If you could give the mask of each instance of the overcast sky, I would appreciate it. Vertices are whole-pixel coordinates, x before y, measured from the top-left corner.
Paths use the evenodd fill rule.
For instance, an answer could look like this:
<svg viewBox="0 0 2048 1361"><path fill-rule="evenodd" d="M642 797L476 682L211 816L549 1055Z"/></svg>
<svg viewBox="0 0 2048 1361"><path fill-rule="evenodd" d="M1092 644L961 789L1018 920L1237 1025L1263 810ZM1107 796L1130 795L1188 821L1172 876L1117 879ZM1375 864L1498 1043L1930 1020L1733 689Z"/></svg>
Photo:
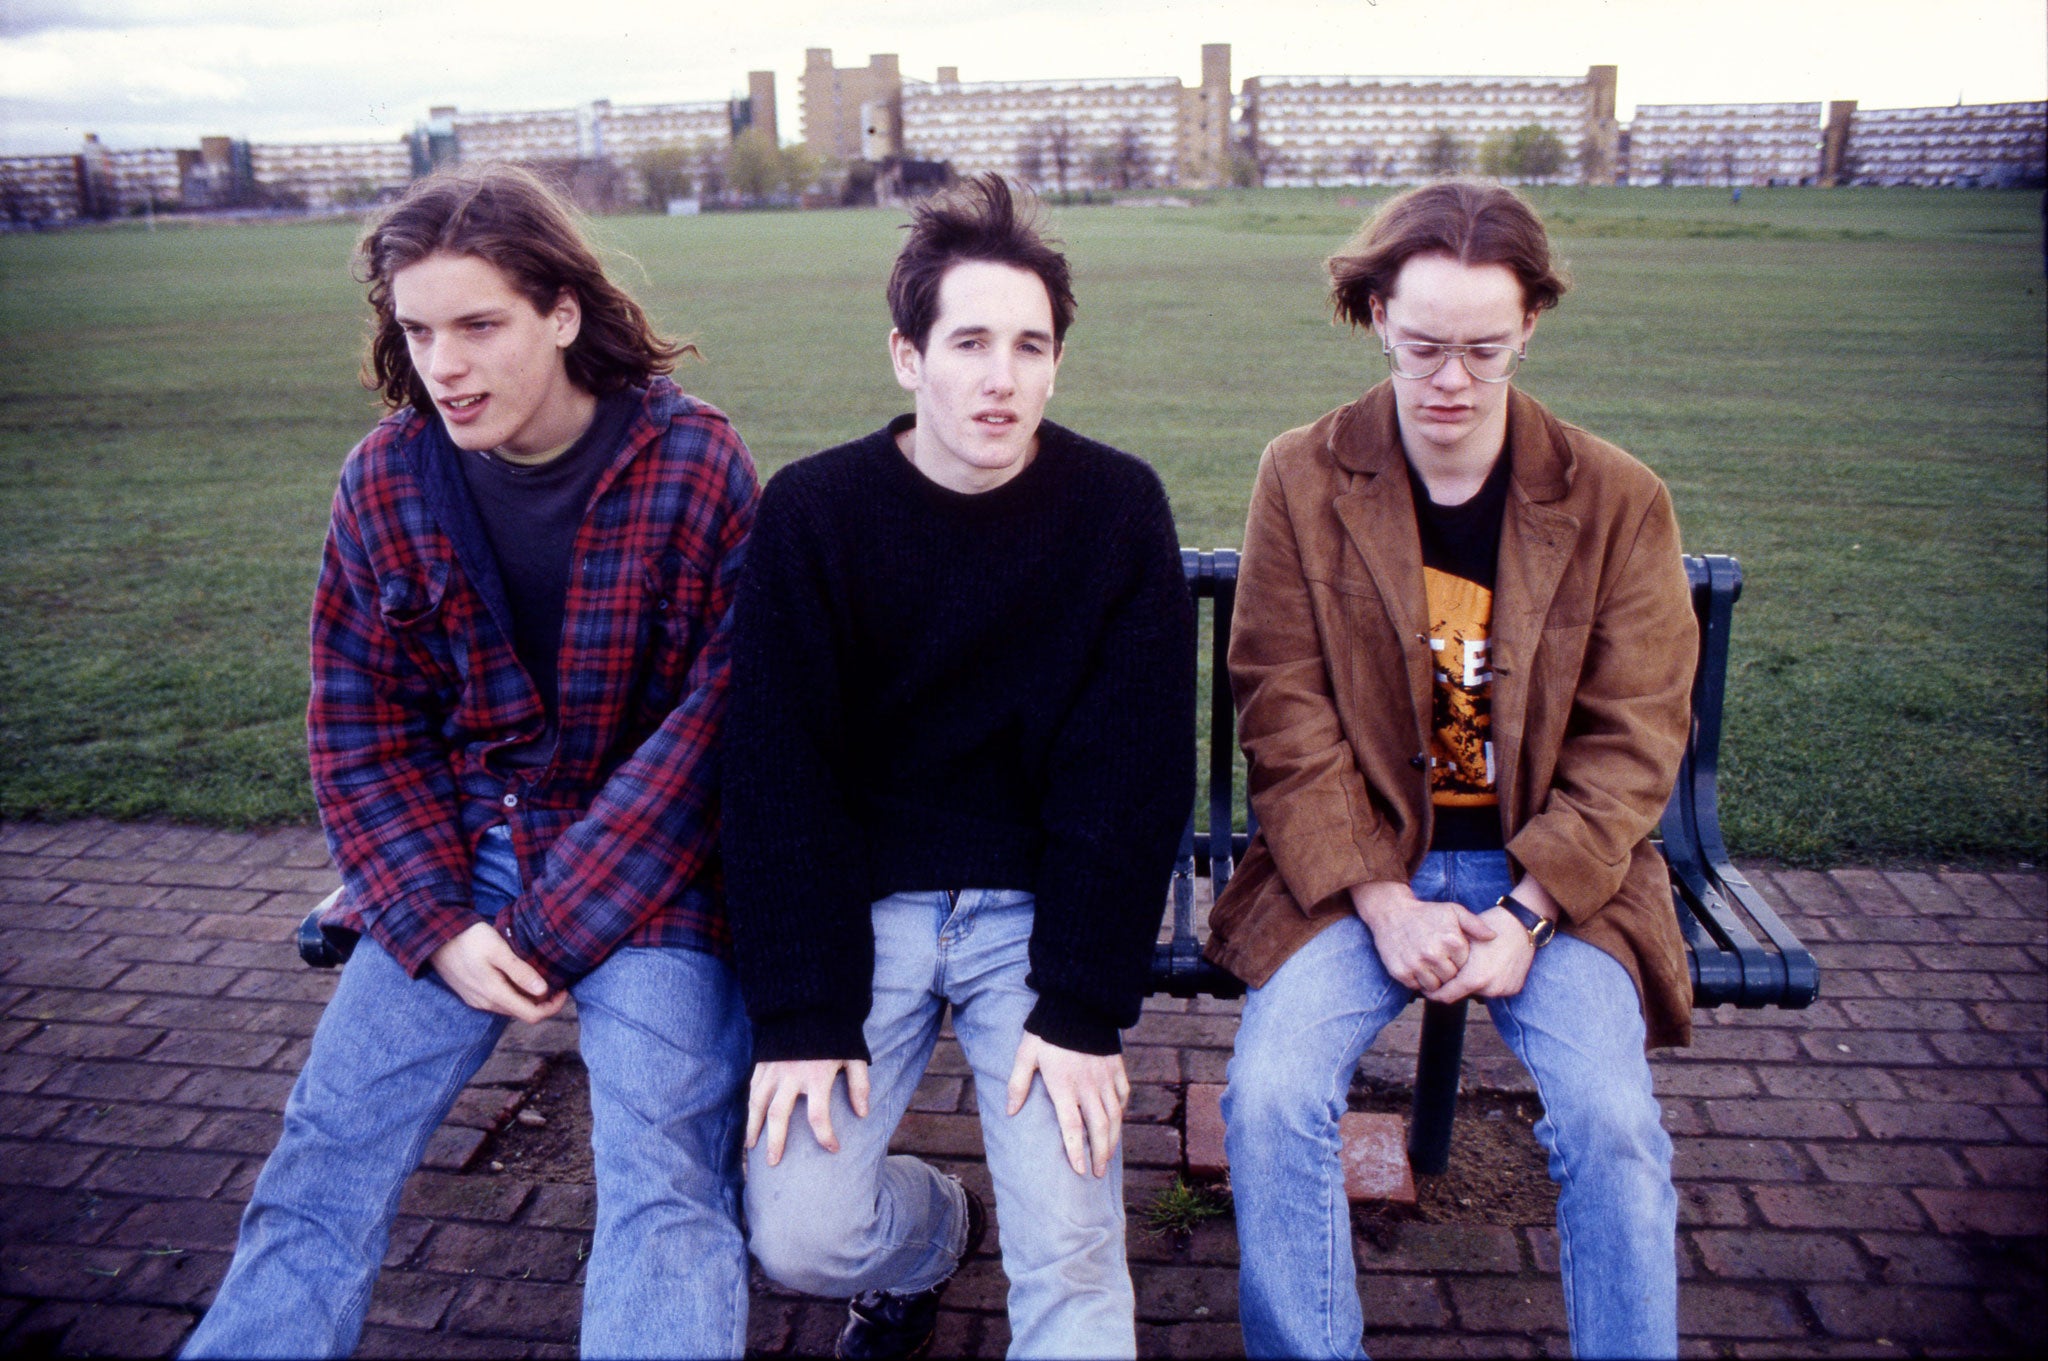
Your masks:
<svg viewBox="0 0 2048 1361"><path fill-rule="evenodd" d="M0 0L0 152L70 152L90 130L114 147L190 146L207 133L270 141L395 138L438 103L480 110L560 107L600 97L623 103L714 99L744 92L747 70L775 70L783 140L800 136L797 83L806 47L831 47L837 65L863 65L870 52L898 52L905 75L930 78L940 65L958 66L963 80L1172 75L1197 83L1203 42L1233 45L1233 86L1256 74L1577 74L1593 63L1618 65L1622 117L1637 103L1859 100L1867 108L2048 98L2048 7L2039 0L1305 0L1032 0L1009 4L970 0L741 0L712 4L642 0Z"/></svg>

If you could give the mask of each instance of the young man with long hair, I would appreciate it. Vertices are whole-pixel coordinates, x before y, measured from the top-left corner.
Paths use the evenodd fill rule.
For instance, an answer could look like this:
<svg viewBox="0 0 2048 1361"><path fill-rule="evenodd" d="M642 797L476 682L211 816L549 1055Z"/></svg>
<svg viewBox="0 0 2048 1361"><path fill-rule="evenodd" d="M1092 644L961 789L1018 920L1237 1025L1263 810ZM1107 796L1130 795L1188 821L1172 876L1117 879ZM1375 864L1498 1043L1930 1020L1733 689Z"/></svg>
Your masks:
<svg viewBox="0 0 2048 1361"><path fill-rule="evenodd" d="M785 467L767 487L735 614L735 695L724 780L735 939L754 1038L747 1207L752 1249L770 1277L813 1294L854 1295L840 1356L906 1356L930 1343L941 1289L982 1236L982 1202L961 1183L887 1147L930 1057L947 1007L974 1080L1001 1226L1013 1356L1131 1356L1136 1344L1117 1147L1128 1084L1118 1032L1136 1020L1193 777L1192 610L1165 493L1145 463L1043 419L1075 307L1067 265L1001 179L988 175L919 208L890 280L892 370L915 408L869 436Z"/></svg>
<svg viewBox="0 0 2048 1361"><path fill-rule="evenodd" d="M355 1348L402 1187L432 1134L508 1025L553 1017L573 995L590 1079L598 1212L584 1288L582 1349L590 1355L739 1356L745 1343L746 1257L738 1216L740 1136L748 1045L718 881L713 750L729 695L726 617L757 492L750 456L724 415L682 393L667 376L680 353L612 282L559 199L525 171L493 166L423 179L367 231L355 256L375 320L364 376L393 409L345 461L313 603L308 735L316 803L347 893L337 924L361 932L286 1108L283 1136L256 1183L227 1275L186 1356L337 1356Z"/></svg>
<svg viewBox="0 0 2048 1361"><path fill-rule="evenodd" d="M1579 1357L1670 1357L1676 1350L1675 1191L1644 1047L1688 1040L1690 986L1664 865L1650 841L1684 750L1697 641L1671 497L1657 476L1616 447L1560 420L1511 383L1540 317L1565 291L1540 220L1518 196L1496 184L1450 180L1392 198L1329 263L1338 318L1369 331L1391 374L1357 400L1273 441L1261 460L1249 508L1229 657L1258 833L1213 913L1210 957L1250 983L1223 1108L1241 1250L1241 1320L1249 1356L1360 1357L1362 1324L1337 1132L1353 1070L1379 1030L1418 995L1440 1003L1482 997L1510 1049L1534 1076L1545 1111L1536 1128L1559 1186L1559 1252L1573 1352Z"/></svg>

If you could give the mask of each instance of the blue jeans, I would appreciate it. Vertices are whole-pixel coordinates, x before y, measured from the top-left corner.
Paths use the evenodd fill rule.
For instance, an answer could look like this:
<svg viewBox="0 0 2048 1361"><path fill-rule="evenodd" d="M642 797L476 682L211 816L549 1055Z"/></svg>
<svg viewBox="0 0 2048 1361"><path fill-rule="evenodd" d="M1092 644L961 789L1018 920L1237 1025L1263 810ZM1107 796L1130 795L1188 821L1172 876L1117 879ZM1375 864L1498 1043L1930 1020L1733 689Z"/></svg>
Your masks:
<svg viewBox="0 0 2048 1361"><path fill-rule="evenodd" d="M954 1271L966 1240L965 1200L959 1185L914 1157L888 1155L888 1144L931 1057L949 1001L956 1037L973 1070L985 1149L997 1196L1013 1356L1132 1357L1135 1353L1134 1298L1126 1260L1120 1155L1103 1178L1077 1176L1067 1164L1055 1112L1039 1078L1017 1116L1006 1114L1006 1086L1036 993L1025 984L1035 899L1021 890L969 890L953 906L945 892L901 893L872 904L875 945L874 1001L863 1031L871 1053L869 1117L854 1117L841 1079L835 1086L831 1120L841 1151L829 1154L816 1142L801 1108L792 1118L783 1161L770 1168L764 1138L748 1155L747 1212L752 1250L765 1272L782 1284L814 1295L847 1296L874 1289L907 1294L937 1285Z"/></svg>
<svg viewBox="0 0 2048 1361"><path fill-rule="evenodd" d="M584 1289L581 1346L586 1356L740 1356L745 1344L748 1275L739 1217L739 1158L750 1035L730 966L701 951L666 949L620 949L572 988L590 1081L598 1209ZM287 1102L283 1136L255 1185L228 1275L182 1355L189 1357L340 1357L354 1350L404 1183L461 1090L495 1047L508 1019L464 1005L432 972L413 980L367 935L362 938L316 1031L309 1058ZM500 826L479 845L473 885L477 911L488 917L518 893L520 880L509 838Z"/></svg>
<svg viewBox="0 0 2048 1361"><path fill-rule="evenodd" d="M1373 1037L1416 996L1387 975L1364 922L1352 915L1321 931L1246 1000L1223 1106L1241 1252L1240 1309L1247 1354L1254 1357L1362 1357L1363 1327L1337 1132L1352 1074ZM1638 998L1624 967L1597 947L1561 933L1538 951L1522 991L1486 1005L1507 1046L1533 1075L1545 1112L1534 1128L1559 1188L1559 1255L1572 1348L1576 1357L1668 1357L1676 1355L1676 1197L1670 1179L1671 1146L1652 1092ZM1428 854L1411 884L1418 897L1484 910L1511 887L1511 871L1500 851Z"/></svg>

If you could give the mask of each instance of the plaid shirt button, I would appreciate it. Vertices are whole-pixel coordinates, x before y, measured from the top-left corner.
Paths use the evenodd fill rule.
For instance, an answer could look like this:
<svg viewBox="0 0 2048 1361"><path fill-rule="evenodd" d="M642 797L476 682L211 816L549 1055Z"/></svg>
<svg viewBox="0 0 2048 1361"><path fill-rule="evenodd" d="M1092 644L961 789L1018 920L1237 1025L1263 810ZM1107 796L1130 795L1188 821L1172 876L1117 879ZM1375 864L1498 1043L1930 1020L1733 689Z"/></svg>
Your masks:
<svg viewBox="0 0 2048 1361"><path fill-rule="evenodd" d="M504 807L511 809L518 807L519 800L516 794L508 792L503 796L501 801Z"/></svg>

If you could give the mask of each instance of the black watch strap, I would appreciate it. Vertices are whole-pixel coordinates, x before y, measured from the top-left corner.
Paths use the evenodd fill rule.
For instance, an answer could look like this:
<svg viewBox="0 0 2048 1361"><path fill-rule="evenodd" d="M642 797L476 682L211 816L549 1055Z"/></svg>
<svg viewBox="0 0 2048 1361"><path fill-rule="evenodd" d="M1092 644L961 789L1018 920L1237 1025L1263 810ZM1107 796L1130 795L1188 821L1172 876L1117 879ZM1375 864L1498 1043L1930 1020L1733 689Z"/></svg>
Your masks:
<svg viewBox="0 0 2048 1361"><path fill-rule="evenodd" d="M1532 910L1508 893L1503 895L1497 900L1496 905L1509 911L1524 927L1528 932L1532 945L1538 948L1548 943L1555 933L1555 923Z"/></svg>

